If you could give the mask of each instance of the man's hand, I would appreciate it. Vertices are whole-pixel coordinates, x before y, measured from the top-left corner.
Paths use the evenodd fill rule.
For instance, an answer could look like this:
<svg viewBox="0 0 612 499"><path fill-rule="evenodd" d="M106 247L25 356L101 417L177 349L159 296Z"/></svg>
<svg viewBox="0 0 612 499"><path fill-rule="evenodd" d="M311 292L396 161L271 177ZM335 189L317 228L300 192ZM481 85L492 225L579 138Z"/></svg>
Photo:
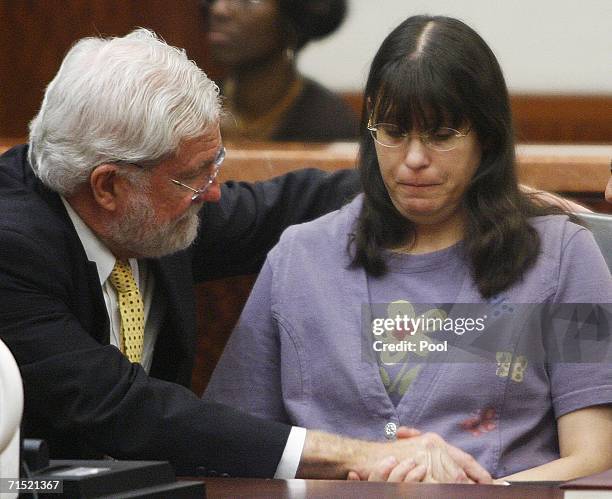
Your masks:
<svg viewBox="0 0 612 499"><path fill-rule="evenodd" d="M490 475L470 455L447 443L439 436L432 433L420 434L415 430L401 427L398 431L399 440L391 442L368 442L344 438L319 432L308 431L297 477L344 478L367 480L416 481L424 481L440 483L492 483Z"/></svg>

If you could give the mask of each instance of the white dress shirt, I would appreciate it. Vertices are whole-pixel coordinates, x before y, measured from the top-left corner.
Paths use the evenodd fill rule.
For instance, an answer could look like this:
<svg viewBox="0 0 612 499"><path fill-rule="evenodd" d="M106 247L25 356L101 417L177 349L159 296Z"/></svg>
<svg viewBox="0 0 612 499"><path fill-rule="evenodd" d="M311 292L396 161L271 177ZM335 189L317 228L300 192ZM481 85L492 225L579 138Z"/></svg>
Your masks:
<svg viewBox="0 0 612 499"><path fill-rule="evenodd" d="M99 278L110 323L110 343L120 349L121 323L117 292L108 279L115 265L116 258L104 244L83 221L64 198L61 198L85 250L88 259L96 264ZM145 261L138 261L134 259L128 259L143 301L145 320L145 326L143 348L141 359L141 364L147 373L150 371L155 344L161 324L161 320L165 311L166 303L158 299L153 307L154 286L155 282L153 273L149 272Z"/></svg>
<svg viewBox="0 0 612 499"><path fill-rule="evenodd" d="M120 349L121 324L117 292L108 279L115 265L116 258L104 244L83 221L66 200L62 197L62 201L74 226L78 236L85 250L88 259L96 264L110 323L110 343ZM145 320L143 351L141 359L141 365L148 374L151 366L155 344L161 325L161 321L167 305L162 299L156 299L153 307L155 281L153 273L148 270L146 262L133 259L128 260L143 300ZM291 430L283 453L279 462L274 478L287 479L295 477L306 438L306 429L294 426Z"/></svg>

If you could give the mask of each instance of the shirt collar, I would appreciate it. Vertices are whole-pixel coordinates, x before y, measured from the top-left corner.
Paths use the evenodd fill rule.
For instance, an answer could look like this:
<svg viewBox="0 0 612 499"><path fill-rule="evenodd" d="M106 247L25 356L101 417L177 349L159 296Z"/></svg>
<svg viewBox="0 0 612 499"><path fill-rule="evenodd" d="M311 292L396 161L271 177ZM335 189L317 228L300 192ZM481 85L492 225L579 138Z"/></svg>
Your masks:
<svg viewBox="0 0 612 499"><path fill-rule="evenodd" d="M88 259L96 264L101 286L105 283L112 271L116 262L116 258L100 239L94 233L85 223L65 199L62 195L61 199L73 224L86 253Z"/></svg>

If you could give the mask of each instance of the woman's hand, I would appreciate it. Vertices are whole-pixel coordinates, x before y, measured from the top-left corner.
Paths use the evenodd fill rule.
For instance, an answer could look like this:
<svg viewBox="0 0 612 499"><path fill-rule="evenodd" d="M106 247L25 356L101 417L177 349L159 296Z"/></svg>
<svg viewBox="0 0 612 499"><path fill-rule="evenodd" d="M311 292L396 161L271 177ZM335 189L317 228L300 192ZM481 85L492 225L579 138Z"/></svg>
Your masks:
<svg viewBox="0 0 612 499"><path fill-rule="evenodd" d="M397 429L398 445L413 438L415 442L423 440L426 451L417 452L408 458L399 460L391 455L381 458L369 471L365 476L355 471L350 471L346 479L355 480L408 482L453 483L492 483L490 475L468 454L449 444L437 435L429 433L422 435L420 431L413 428L401 427ZM462 463L459 467L457 463Z"/></svg>
<svg viewBox="0 0 612 499"><path fill-rule="evenodd" d="M420 482L424 480L427 473L427 469L425 465L417 465L411 457L398 462L395 457L389 456L381 461L376 468L368 477L368 481L410 482ZM409 438L421 435L420 431L416 429L403 426L397 429L396 438ZM350 471L347 476L347 480L360 480L359 475L355 471Z"/></svg>
<svg viewBox="0 0 612 499"><path fill-rule="evenodd" d="M406 482L421 482L426 478L427 472L427 467L423 464L416 464L412 458L408 458L398 462L395 457L389 456L381 461L370 474L367 479L369 481ZM350 471L347 476L347 480L360 480L360 476L355 471Z"/></svg>

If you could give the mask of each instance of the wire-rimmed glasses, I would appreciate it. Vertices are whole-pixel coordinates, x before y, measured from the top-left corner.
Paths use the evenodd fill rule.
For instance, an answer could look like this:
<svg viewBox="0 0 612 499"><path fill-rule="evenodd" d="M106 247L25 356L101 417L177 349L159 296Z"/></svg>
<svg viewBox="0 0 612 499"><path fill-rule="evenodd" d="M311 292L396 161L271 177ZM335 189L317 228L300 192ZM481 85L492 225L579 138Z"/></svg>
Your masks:
<svg viewBox="0 0 612 499"><path fill-rule="evenodd" d="M460 144L461 140L469 134L470 128L464 132L448 127L441 127L432 131L416 133L416 134L425 146L433 150L442 152L449 151L456 148ZM370 122L367 127L372 137L379 145L390 148L397 148L407 143L407 139L412 134L403 130L398 125L387 123L379 123L373 124Z"/></svg>
<svg viewBox="0 0 612 499"><path fill-rule="evenodd" d="M216 179L219 173L226 156L226 149L222 145L213 161L214 168L212 173L206 177L206 183L200 188L195 188L175 179L170 179L171 182L193 192L191 199L191 201L195 201L199 197L204 194Z"/></svg>
<svg viewBox="0 0 612 499"><path fill-rule="evenodd" d="M202 187L198 188L193 187L185 183L175 179L169 179L170 182L193 192L191 199L192 202L205 193L217 178L226 156L226 148L222 145L218 151L212 163L213 167L213 172L206 176L206 182ZM139 163L121 160L112 161L117 164L134 166L142 170L145 169L145 165Z"/></svg>

